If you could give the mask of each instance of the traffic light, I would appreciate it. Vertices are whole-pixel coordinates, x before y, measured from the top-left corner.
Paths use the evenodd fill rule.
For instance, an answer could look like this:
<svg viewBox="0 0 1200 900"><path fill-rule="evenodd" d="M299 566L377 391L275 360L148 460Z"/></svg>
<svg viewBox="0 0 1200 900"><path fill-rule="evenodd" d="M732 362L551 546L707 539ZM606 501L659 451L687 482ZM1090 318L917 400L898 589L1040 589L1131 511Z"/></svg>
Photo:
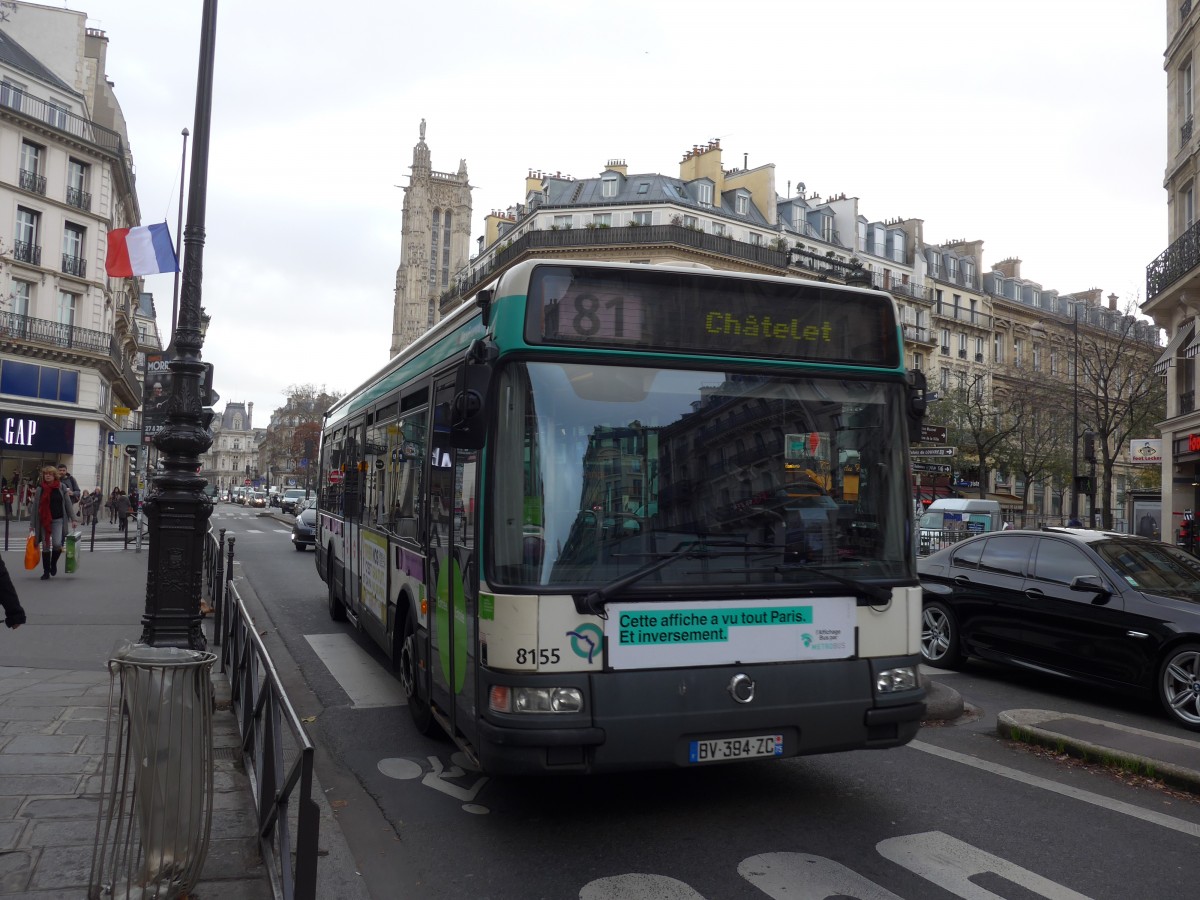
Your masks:
<svg viewBox="0 0 1200 900"><path fill-rule="evenodd" d="M1083 457L1086 462L1095 462L1096 458L1095 439L1095 433L1088 431L1083 434L1084 442Z"/></svg>
<svg viewBox="0 0 1200 900"><path fill-rule="evenodd" d="M1092 477L1085 475L1075 476L1074 487L1074 491L1077 495L1084 496L1091 496L1092 490Z"/></svg>

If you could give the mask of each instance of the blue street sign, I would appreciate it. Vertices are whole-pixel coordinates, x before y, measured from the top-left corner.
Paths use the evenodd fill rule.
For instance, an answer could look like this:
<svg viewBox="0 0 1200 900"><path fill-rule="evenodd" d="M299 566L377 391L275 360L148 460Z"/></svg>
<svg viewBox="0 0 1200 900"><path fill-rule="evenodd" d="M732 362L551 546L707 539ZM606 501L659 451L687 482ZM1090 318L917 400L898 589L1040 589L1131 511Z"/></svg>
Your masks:
<svg viewBox="0 0 1200 900"><path fill-rule="evenodd" d="M307 468L308 464L308 458L300 458L299 464L301 468Z"/></svg>

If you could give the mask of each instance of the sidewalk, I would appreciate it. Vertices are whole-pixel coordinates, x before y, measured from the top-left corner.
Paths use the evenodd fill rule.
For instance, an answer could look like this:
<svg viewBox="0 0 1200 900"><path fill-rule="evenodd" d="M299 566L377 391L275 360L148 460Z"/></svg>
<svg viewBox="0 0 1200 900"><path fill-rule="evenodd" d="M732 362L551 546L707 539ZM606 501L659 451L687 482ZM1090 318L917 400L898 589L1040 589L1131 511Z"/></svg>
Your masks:
<svg viewBox="0 0 1200 900"><path fill-rule="evenodd" d="M120 640L137 641L145 606L147 553L81 553L80 572L40 582L40 569L27 573L23 568L24 532L18 545L10 532L10 551L3 556L29 619L19 630L0 633L0 816L0 897L86 898L98 817L110 681L107 662ZM268 900L272 894L264 866L258 861L254 807L249 780L236 749L239 743L236 721L228 706L229 683L216 664L211 672L218 703L214 716L214 796L210 845L201 880L190 897L226 900Z"/></svg>

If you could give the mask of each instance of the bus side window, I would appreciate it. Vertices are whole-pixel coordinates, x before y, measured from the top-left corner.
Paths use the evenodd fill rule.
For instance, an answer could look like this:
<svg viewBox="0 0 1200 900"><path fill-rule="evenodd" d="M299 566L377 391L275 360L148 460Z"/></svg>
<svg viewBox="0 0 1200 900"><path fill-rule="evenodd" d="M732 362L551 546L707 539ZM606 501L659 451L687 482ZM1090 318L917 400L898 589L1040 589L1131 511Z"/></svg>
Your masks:
<svg viewBox="0 0 1200 900"><path fill-rule="evenodd" d="M406 412L398 424L396 442L391 451L395 458L390 484L391 515L398 536L414 539L418 537L421 511L421 485L426 453L426 433L427 409Z"/></svg>

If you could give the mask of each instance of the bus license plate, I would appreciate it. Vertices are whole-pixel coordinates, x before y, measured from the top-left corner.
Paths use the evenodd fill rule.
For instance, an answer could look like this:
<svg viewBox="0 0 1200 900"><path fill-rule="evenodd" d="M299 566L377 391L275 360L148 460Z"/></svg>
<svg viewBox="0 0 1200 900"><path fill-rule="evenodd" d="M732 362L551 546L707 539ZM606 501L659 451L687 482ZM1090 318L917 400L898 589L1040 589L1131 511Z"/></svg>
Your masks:
<svg viewBox="0 0 1200 900"><path fill-rule="evenodd" d="M784 748L783 735L776 734L711 740L699 740L690 742L689 759L690 763L701 763L776 756L782 756Z"/></svg>

